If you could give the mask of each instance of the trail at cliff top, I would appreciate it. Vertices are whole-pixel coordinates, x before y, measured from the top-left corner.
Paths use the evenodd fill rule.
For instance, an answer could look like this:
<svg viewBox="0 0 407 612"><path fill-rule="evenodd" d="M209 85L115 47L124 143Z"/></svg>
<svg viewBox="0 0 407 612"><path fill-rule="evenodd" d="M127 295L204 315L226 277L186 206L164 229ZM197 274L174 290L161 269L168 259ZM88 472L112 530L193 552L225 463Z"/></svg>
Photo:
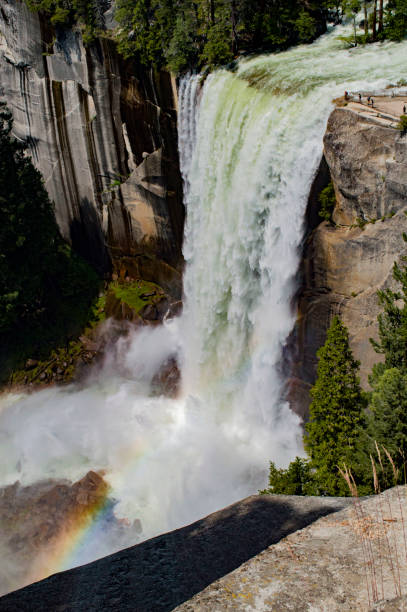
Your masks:
<svg viewBox="0 0 407 612"><path fill-rule="evenodd" d="M121 338L111 350L102 369L94 372L84 387L52 388L27 396L4 396L0 408L0 485L52 477L77 479L90 470L104 469L116 500L115 515L142 523L142 539L181 526L249 494L266 484L268 460L284 465L302 450L300 424L283 400L282 351L296 315L292 305L308 192L322 153L322 141L333 98L348 90L383 87L404 75L407 44L386 43L345 51L335 37L348 31L340 27L312 45L240 62L235 73L221 70L208 77L199 93L198 76L181 82L179 129L181 161L186 188L187 223L184 250L186 259L184 315L158 328L131 331L128 338ZM162 362L176 353L182 369L182 392L178 399L151 397L151 380ZM99 529L96 546L79 548L53 566L56 571L113 551L112 541Z"/></svg>

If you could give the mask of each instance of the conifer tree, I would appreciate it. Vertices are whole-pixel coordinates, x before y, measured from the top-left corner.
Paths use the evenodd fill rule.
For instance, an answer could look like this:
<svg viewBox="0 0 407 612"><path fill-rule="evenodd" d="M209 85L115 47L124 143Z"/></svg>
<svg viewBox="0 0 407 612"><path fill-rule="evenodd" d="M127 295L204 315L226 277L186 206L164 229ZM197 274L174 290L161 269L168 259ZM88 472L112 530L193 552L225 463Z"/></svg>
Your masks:
<svg viewBox="0 0 407 612"><path fill-rule="evenodd" d="M269 473L269 485L267 489L260 491L260 493L265 494L304 495L313 495L317 494L315 487L314 476L311 470L310 464L308 460L297 456L289 465L287 469L277 468L273 462L270 462Z"/></svg>
<svg viewBox="0 0 407 612"><path fill-rule="evenodd" d="M348 331L336 315L327 333L326 341L317 354L319 361L317 371L317 380L311 391L312 402L310 408L310 420L306 427L307 435L304 441L305 448L309 455L319 487L320 493L332 495L347 494L346 484L338 473L338 466L345 462L352 468L353 455L358 445L359 432L364 420L363 413L364 400L358 377L359 362L355 360L350 349Z"/></svg>
<svg viewBox="0 0 407 612"><path fill-rule="evenodd" d="M400 290L394 291L389 288L378 292L379 303L383 308L383 312L378 316L379 336L379 341L370 340L376 352L384 355L384 363L380 363L374 366L372 375L369 380L373 386L376 379L378 379L385 369L393 368L397 368L407 372L407 266L394 263L393 270L393 277L400 285ZM403 257L402 260L405 265L407 258Z"/></svg>
<svg viewBox="0 0 407 612"><path fill-rule="evenodd" d="M374 443L385 446L392 456L395 463L398 467L402 467L407 450L407 268L406 264L407 258L402 257L403 266L395 263L393 267L393 278L401 285L398 291L387 289L378 292L379 303L383 306L383 312L378 315L379 341L370 340L376 352L384 356L384 361L374 365L369 381L373 389L369 403L368 430L368 452L374 452ZM388 485L393 481L388 479ZM407 239L404 233L402 238Z"/></svg>
<svg viewBox="0 0 407 612"><path fill-rule="evenodd" d="M389 0L386 7L386 14L384 28L385 37L395 41L402 41L407 35L407 0Z"/></svg>
<svg viewBox="0 0 407 612"><path fill-rule="evenodd" d="M370 413L369 422L369 431L370 437L376 441L379 445L384 445L390 453L397 464L399 464L401 459L400 452L407 454L407 372L402 372L396 368L391 368L384 371L384 372L375 385L369 404Z"/></svg>

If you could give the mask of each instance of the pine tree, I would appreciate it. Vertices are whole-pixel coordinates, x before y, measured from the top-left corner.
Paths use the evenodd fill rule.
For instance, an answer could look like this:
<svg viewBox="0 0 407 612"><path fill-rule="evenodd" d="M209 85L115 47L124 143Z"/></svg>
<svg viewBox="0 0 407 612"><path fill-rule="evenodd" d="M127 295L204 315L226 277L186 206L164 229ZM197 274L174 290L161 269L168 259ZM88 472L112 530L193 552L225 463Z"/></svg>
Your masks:
<svg viewBox="0 0 407 612"><path fill-rule="evenodd" d="M233 59L232 46L232 31L231 6L229 2L218 2L218 5L214 13L212 22L208 30L206 38L206 43L203 50L201 58L203 62L207 64L211 69L220 64L226 64Z"/></svg>
<svg viewBox="0 0 407 612"><path fill-rule="evenodd" d="M379 314L378 318L379 334L379 341L370 340L376 352L384 355L384 363L377 364L373 369L373 373L370 379L371 385L382 374L385 369L396 368L407 372L407 265L400 266L394 262L393 271L393 277L401 286L399 291L394 291L390 289L383 290L378 292L379 303L383 308L383 313ZM403 263L407 262L407 258L402 258Z"/></svg>
<svg viewBox="0 0 407 612"><path fill-rule="evenodd" d="M369 418L369 431L370 437L376 441L379 445L384 445L392 456L396 463L400 463L400 450L407 455L407 372L402 372L396 368L391 368L384 371L384 372L375 385L369 404L370 417Z"/></svg>
<svg viewBox="0 0 407 612"><path fill-rule="evenodd" d="M269 485L267 489L260 491L260 493L265 494L304 495L316 495L314 478L309 461L307 459L296 457L289 465L287 469L278 469L273 462L270 462L269 473Z"/></svg>
<svg viewBox="0 0 407 612"><path fill-rule="evenodd" d="M384 29L385 36L391 40L400 41L404 39L407 35L407 0L389 0L386 7L386 11Z"/></svg>
<svg viewBox="0 0 407 612"><path fill-rule="evenodd" d="M353 455L358 445L359 432L364 420L363 414L364 400L357 374L360 364L354 358L350 349L348 331L336 315L327 333L326 341L317 354L319 361L317 371L317 380L311 391L312 402L310 408L310 420L306 427L307 435L304 441L305 448L309 455L321 493L332 495L347 494L346 484L338 473L338 466L345 462L352 468Z"/></svg>
<svg viewBox="0 0 407 612"><path fill-rule="evenodd" d="M387 289L378 292L379 303L383 306L383 312L378 315L379 341L370 340L376 352L384 356L384 361L374 365L369 381L373 390L370 397L366 449L373 454L375 450L375 443L385 447L391 454L396 465L401 468L404 462L404 457L407 453L407 266L405 265L407 258L403 257L402 261L404 265L394 264L393 269L393 278L401 285L398 291ZM394 481L387 474L387 486ZM403 234L405 241L407 237Z"/></svg>

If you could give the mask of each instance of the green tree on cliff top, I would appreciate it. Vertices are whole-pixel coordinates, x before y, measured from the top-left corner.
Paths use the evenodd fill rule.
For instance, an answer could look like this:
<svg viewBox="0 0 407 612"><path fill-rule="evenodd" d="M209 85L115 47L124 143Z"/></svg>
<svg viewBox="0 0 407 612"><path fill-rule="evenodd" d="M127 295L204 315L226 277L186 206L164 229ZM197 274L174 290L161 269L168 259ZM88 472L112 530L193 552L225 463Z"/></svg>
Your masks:
<svg viewBox="0 0 407 612"><path fill-rule="evenodd" d="M327 333L326 341L317 354L319 361L317 371L317 380L311 391L312 402L310 408L310 420L306 427L307 435L304 441L305 448L311 460L311 466L315 469L320 492L331 495L348 494L346 484L338 472L338 467L345 462L352 468L354 453L357 448L359 432L364 420L363 414L364 400L358 377L359 362L355 360L350 349L348 331L336 315Z"/></svg>

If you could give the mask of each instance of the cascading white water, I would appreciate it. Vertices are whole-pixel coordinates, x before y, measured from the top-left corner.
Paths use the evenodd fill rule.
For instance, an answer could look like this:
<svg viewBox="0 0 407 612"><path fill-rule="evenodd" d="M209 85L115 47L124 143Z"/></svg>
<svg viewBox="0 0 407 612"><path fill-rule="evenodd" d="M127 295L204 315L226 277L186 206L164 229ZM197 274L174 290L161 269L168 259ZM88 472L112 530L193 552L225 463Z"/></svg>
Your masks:
<svg viewBox="0 0 407 612"><path fill-rule="evenodd" d="M48 389L31 395L5 396L0 400L0 486L19 480L26 483L49 477L79 478L90 469L104 469L117 502L116 516L142 520L143 538L180 526L264 487L269 458L283 465L301 451L299 422L281 399L283 382L279 369L282 348L293 325L295 313L291 305L302 237L304 212L311 182L321 157L323 135L334 97L348 90L383 86L404 77L407 44L384 43L348 50L335 37L344 31L339 28L310 46L299 47L288 52L241 61L235 73L220 70L207 78L200 93L199 116L195 104L200 86L198 76L181 82L179 139L182 168L186 186L187 223L184 250L186 259L184 315L157 329L134 330L112 348L101 371L94 372L86 385ZM176 352L182 368L183 393L176 399L150 397L150 380L160 364ZM82 550L69 564L77 564L113 550L112 541L99 535L98 549Z"/></svg>
<svg viewBox="0 0 407 612"><path fill-rule="evenodd" d="M199 104L199 95L200 89L199 85L200 79L199 75L195 75L180 80L178 96L179 100L178 121L178 145L180 161L180 165L184 183L184 200L188 198L189 178L189 171L196 140L197 121Z"/></svg>

